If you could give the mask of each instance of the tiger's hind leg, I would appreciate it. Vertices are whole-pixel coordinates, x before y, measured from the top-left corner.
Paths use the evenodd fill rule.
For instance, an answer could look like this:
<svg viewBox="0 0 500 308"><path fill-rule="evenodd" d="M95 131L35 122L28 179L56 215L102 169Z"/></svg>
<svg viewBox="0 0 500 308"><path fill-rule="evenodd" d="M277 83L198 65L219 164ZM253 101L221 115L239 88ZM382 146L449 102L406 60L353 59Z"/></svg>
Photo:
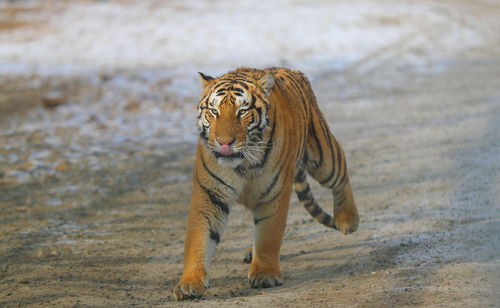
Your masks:
<svg viewBox="0 0 500 308"><path fill-rule="evenodd" d="M306 149L305 165L309 174L320 183L323 187L331 189L334 199L334 217L336 228L344 234L348 234L356 231L359 223L358 211L354 199L347 171L347 167L344 153L341 146L332 135L328 126L321 115L316 114L310 126Z"/></svg>

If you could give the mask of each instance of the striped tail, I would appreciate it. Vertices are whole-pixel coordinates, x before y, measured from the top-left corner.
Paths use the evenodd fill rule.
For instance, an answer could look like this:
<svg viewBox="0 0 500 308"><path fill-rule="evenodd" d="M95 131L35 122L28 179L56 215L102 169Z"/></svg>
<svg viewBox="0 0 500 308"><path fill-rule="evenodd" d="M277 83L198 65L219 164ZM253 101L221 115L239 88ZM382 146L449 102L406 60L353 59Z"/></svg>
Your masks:
<svg viewBox="0 0 500 308"><path fill-rule="evenodd" d="M320 223L327 227L332 228L338 230L335 221L334 217L326 213L318 204L314 198L310 187L306 179L306 175L303 169L298 169L294 181L293 188L297 195L300 202L304 207L308 213Z"/></svg>

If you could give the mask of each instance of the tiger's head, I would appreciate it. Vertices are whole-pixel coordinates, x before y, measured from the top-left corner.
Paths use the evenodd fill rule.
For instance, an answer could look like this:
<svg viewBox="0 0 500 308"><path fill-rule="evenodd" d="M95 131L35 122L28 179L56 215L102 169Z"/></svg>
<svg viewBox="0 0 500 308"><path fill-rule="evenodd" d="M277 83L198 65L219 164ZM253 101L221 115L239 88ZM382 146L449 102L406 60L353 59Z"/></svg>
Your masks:
<svg viewBox="0 0 500 308"><path fill-rule="evenodd" d="M268 143L263 141L263 133L269 122L269 97L274 84L274 78L272 74L265 74L258 79L238 72L232 72L217 78L213 78L200 73L200 78L203 88L201 99L198 108L199 113L198 120L199 132L206 145L216 158L220 165L231 167L236 167L246 161L256 165L261 161Z"/></svg>

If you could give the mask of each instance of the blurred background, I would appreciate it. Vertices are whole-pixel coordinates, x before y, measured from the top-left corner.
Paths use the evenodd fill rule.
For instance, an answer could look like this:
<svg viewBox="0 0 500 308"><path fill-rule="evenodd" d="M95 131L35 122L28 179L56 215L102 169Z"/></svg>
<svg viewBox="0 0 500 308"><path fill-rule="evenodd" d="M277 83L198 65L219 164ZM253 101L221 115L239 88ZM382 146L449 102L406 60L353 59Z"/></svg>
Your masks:
<svg viewBox="0 0 500 308"><path fill-rule="evenodd" d="M284 249L284 273L289 284L269 292L249 290L244 280L246 268L239 263L244 248L252 245L251 215L239 207L233 210L228 231L214 264L214 286L208 294L210 305L236 305L240 300L250 305L282 303L331 307L327 299L335 298L339 306L416 305L498 306L498 262L500 139L500 2L492 0L399 1L391 0L245 1L213 0L159 1L95 0L0 0L0 280L0 305L168 305L172 305L171 291L181 270L184 229L197 134L195 124L196 106L200 89L197 72L217 76L241 66L260 68L279 66L300 70L310 79L324 114L347 153L353 185L362 217L360 231L346 238L311 221L293 198ZM315 191L321 203L331 210L331 195L316 186Z"/></svg>

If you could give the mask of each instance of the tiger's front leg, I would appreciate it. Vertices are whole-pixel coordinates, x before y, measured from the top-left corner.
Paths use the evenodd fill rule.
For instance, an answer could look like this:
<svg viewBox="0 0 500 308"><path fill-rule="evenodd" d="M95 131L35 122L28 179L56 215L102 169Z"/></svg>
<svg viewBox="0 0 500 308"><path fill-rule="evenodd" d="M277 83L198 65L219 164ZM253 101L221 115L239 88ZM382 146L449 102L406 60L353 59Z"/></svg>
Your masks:
<svg viewBox="0 0 500 308"><path fill-rule="evenodd" d="M252 288L264 288L277 286L282 284L283 280L280 270L280 248L286 224L288 210L291 191L291 187L283 187L278 197L274 200L258 205L253 211L255 227L255 241L252 254L250 267L248 276L249 282Z"/></svg>
<svg viewBox="0 0 500 308"><path fill-rule="evenodd" d="M218 244L229 213L229 203L221 190L212 190L195 180L193 186L193 195L190 203L187 230L184 253L184 264L183 273L180 281L174 289L174 294L177 300L182 300L202 297L208 285L207 268L215 250L216 245Z"/></svg>

